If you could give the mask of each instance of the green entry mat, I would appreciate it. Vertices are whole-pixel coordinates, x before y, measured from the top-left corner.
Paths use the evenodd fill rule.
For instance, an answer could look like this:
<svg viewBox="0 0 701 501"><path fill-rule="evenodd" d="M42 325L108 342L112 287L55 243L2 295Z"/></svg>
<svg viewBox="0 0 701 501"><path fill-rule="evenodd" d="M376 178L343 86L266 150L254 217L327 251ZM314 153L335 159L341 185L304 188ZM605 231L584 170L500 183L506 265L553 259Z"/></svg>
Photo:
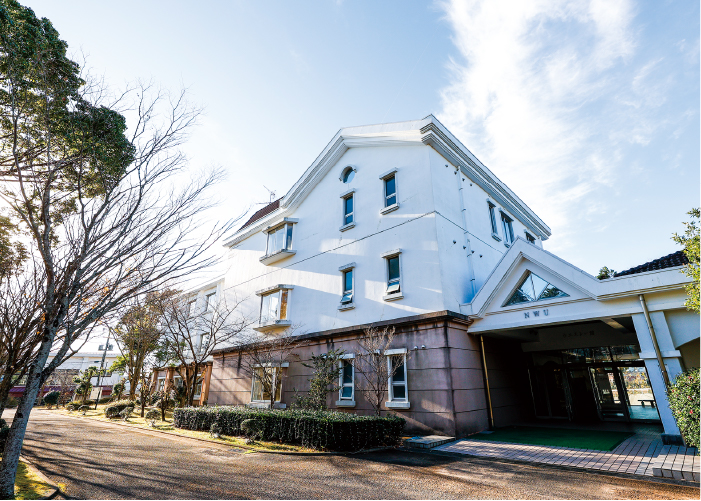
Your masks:
<svg viewBox="0 0 701 501"><path fill-rule="evenodd" d="M606 451L610 451L634 433L630 432L603 431L574 429L519 426L496 428L492 433L479 433L469 436L468 439L515 443L533 445L541 445Z"/></svg>

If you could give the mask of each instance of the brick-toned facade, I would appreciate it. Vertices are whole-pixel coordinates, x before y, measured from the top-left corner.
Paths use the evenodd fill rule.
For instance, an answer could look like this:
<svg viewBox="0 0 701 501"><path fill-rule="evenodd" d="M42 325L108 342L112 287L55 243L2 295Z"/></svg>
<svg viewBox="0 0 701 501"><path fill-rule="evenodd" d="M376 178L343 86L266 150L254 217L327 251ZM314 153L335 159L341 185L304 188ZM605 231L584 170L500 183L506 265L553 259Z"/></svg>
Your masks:
<svg viewBox="0 0 701 501"><path fill-rule="evenodd" d="M382 411L399 414L407 419L407 433L439 433L454 436L462 436L488 428L488 415L485 382L479 337L471 335L467 332L469 322L461 315L448 312L405 318L400 321L377 323L378 327L387 325L395 327L394 348L407 348L407 376L410 407L406 409L386 409ZM517 343L485 339L485 352L495 424L501 426L515 422L522 418L528 390L526 368L522 365ZM295 391L304 392L309 388L310 369L302 365L313 354L325 353L332 349L341 349L348 353L358 353L357 337L363 332L360 327L318 333L299 337L299 347L295 349L288 367L283 368L282 396L280 402L289 406L294 402ZM243 370L241 361L244 354L237 351L221 350L214 355L208 403L222 405L250 404L251 400L251 379ZM348 412L371 414L372 408L362 395L362 376L355 375L355 407L338 409ZM336 408L337 395L330 395L327 403L330 409Z"/></svg>

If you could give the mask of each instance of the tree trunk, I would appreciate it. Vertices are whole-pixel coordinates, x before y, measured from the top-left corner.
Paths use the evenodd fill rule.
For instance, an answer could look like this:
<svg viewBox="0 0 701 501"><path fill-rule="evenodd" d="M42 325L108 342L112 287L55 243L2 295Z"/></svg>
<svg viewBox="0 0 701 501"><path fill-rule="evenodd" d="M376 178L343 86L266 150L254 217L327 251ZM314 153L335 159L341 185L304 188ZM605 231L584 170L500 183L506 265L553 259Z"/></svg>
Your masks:
<svg viewBox="0 0 701 501"><path fill-rule="evenodd" d="M9 394L12 388L12 378L6 377L0 384L0 418L2 415L9 399Z"/></svg>
<svg viewBox="0 0 701 501"><path fill-rule="evenodd" d="M37 356L43 360L42 365L35 363L30 370L27 380L27 384L16 411L4 448L0 465L0 499L14 499L14 487L18 463L28 420L35 401L42 385L41 378L41 368L47 357Z"/></svg>

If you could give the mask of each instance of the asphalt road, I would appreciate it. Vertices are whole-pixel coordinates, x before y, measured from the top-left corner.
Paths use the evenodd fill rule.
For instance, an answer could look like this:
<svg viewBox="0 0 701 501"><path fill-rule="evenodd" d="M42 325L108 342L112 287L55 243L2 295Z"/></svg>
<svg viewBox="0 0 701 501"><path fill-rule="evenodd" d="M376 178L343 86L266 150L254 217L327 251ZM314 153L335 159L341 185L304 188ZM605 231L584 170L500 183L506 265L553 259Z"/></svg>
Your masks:
<svg viewBox="0 0 701 501"><path fill-rule="evenodd" d="M545 467L475 459L396 451L347 456L325 456L307 457L252 453L223 446L85 419L73 418L43 410L34 410L32 414L22 454L35 463L51 480L66 484L67 497L90 499L236 499L240 498L339 499L513 499L555 498L596 499L660 499L699 498L699 488Z"/></svg>

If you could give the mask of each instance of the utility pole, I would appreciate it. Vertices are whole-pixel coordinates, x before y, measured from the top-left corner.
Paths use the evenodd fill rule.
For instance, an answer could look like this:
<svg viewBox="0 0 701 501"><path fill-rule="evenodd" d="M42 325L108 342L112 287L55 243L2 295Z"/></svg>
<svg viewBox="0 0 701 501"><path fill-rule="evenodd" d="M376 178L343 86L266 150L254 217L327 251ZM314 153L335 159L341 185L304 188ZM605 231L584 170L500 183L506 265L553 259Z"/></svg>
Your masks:
<svg viewBox="0 0 701 501"><path fill-rule="evenodd" d="M107 340L105 344L100 367L97 378L97 382L96 387L100 387L100 380L102 373L106 357L107 352L109 347L109 343L111 332L110 326L106 326L108 333ZM99 403L99 398L96 398L95 409L97 409L98 401Z"/></svg>

